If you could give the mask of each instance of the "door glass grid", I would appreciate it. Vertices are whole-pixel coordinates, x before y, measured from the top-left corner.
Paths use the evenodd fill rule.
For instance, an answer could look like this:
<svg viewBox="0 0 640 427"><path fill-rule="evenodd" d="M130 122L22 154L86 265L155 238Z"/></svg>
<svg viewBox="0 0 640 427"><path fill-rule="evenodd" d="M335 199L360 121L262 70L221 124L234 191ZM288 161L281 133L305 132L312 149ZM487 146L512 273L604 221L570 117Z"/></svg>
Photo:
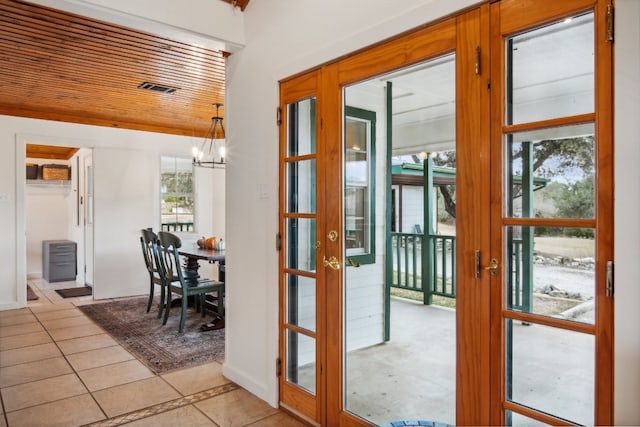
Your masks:
<svg viewBox="0 0 640 427"><path fill-rule="evenodd" d="M586 123L581 125L557 127L506 135L507 153L505 160L507 203L506 208L508 217L535 218L572 218L593 219L595 215L595 127L593 123Z"/></svg>
<svg viewBox="0 0 640 427"><path fill-rule="evenodd" d="M287 312L287 323L307 330L313 332L316 330L316 287L315 278L292 274L286 274L287 286L287 306L298 308L292 312Z"/></svg>
<svg viewBox="0 0 640 427"><path fill-rule="evenodd" d="M316 225L316 220L308 218L287 218L286 223L288 239L287 242L287 248L286 267L290 269L311 272L315 272L316 268L316 251L315 247Z"/></svg>
<svg viewBox="0 0 640 427"><path fill-rule="evenodd" d="M316 385L316 282L315 278L316 262L316 165L315 98L312 97L287 105L287 117L286 156L284 160L285 212L284 224L285 258L284 292L285 296L285 377L287 381L315 395Z"/></svg>
<svg viewBox="0 0 640 427"><path fill-rule="evenodd" d="M539 325L534 318L525 322L509 319L509 313L516 311L595 325L595 210L596 205L595 172L595 123L571 124L571 117L592 114L595 110L595 75L594 14L586 13L507 38L505 47L506 57L505 124L533 130L504 134L503 203L505 221L512 219L531 220L503 227L505 303L507 309L505 322L505 383L506 399L549 415L581 424L593 425L595 410L595 335L572 330L572 323L562 324L563 328ZM515 410L505 412L507 425L528 425L533 419L516 414ZM540 124L533 123L551 119L568 124L539 129Z"/></svg>
<svg viewBox="0 0 640 427"><path fill-rule="evenodd" d="M287 200L288 212L293 213L316 213L315 198L316 172L316 159L307 159L305 160L287 162Z"/></svg>
<svg viewBox="0 0 640 427"><path fill-rule="evenodd" d="M508 336L507 349L512 351L507 353L508 368L511 379L508 389L508 400L581 425L594 425L594 397L595 337L591 335L542 325L523 323L507 319L505 328L511 332ZM528 425L526 418L522 424L511 425Z"/></svg>
<svg viewBox="0 0 640 427"><path fill-rule="evenodd" d="M517 35L507 39L507 61L512 70L510 83L512 87L507 104L507 110L510 117L506 124L516 124L594 112L594 18L592 12L583 15L572 17L553 24Z"/></svg>
<svg viewBox="0 0 640 427"><path fill-rule="evenodd" d="M286 157L302 156L309 154L315 154L316 150L315 131L315 120L316 100L314 96L288 105L287 111L288 123L287 148Z"/></svg>
<svg viewBox="0 0 640 427"><path fill-rule="evenodd" d="M287 381L296 384L300 387L314 394L316 390L316 356L315 339L303 334L289 330L287 332L286 344L287 350L286 377Z"/></svg>
<svg viewBox="0 0 640 427"><path fill-rule="evenodd" d="M512 274L507 279L506 306L510 310L552 317L565 320L590 324L595 324L595 243L592 237L595 232L593 228L579 228L512 226L505 229L508 251L506 259L507 269Z"/></svg>

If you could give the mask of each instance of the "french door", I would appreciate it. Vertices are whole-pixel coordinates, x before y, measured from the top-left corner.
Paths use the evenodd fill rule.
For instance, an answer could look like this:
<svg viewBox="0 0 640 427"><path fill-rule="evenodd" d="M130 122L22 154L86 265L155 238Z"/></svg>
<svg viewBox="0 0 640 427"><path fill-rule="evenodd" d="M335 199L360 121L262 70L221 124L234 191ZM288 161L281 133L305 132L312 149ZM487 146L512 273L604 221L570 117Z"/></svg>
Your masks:
<svg viewBox="0 0 640 427"><path fill-rule="evenodd" d="M612 171L612 104L611 93L612 9L608 1L538 1L502 0L491 5L492 55L492 97L491 194L491 254L499 265L492 279L491 357L492 391L500 398L492 399L492 424L525 425L534 423L600 425L612 425L613 369L613 303L611 285L613 260Z"/></svg>
<svg viewBox="0 0 640 427"><path fill-rule="evenodd" d="M604 41L607 4L592 0L550 1L504 0L487 4L280 82L280 405L317 424L330 426L383 424L404 419L423 419L453 424L612 423L612 299L606 295L607 263L612 260L611 172L610 45ZM454 269L451 278L433 276L456 309L443 309L388 296L402 267L431 247L434 254L443 253L438 208L427 194L445 193L436 186L447 185L447 225L456 250L442 257L442 269ZM411 216L406 204L403 215L413 231L401 229L391 176L399 164L414 161L406 168L425 176L421 216ZM427 285L428 268L415 267L407 277ZM433 161L439 161L440 182L433 179Z"/></svg>

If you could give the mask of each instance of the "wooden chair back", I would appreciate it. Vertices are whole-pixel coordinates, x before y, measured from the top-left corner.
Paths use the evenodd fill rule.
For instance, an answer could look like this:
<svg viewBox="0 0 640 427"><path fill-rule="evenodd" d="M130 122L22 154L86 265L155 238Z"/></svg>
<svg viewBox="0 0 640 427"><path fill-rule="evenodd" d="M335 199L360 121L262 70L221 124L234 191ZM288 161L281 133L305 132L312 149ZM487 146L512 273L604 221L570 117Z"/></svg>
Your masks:
<svg viewBox="0 0 640 427"><path fill-rule="evenodd" d="M158 267L166 285L169 285L173 282L179 281L184 288L184 278L182 269L180 265L180 258L178 250L182 245L181 240L179 237L171 233L162 231L158 233L158 240L156 246L156 258Z"/></svg>
<svg viewBox="0 0 640 427"><path fill-rule="evenodd" d="M152 231L148 229L141 229L141 235L140 240L145 264L149 273L153 275L153 274L158 272L155 261L154 252L154 246L158 239L157 235Z"/></svg>

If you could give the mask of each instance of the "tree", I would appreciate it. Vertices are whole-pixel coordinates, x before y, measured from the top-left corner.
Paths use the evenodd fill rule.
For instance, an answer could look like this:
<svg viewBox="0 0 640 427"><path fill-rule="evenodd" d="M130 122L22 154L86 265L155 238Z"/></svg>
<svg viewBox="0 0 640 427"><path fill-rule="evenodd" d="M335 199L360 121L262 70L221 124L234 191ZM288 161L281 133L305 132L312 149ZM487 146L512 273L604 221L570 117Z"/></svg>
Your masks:
<svg viewBox="0 0 640 427"><path fill-rule="evenodd" d="M444 209L452 218L456 219L455 185L440 185L438 188L444 202ZM438 152L432 159L434 166L438 166L447 167L455 169L456 165L456 151L448 151L446 152Z"/></svg>
<svg viewBox="0 0 640 427"><path fill-rule="evenodd" d="M553 195L553 199L557 210L557 216L567 218L594 218L594 177L592 174L572 184L563 187L564 191L558 193Z"/></svg>
<svg viewBox="0 0 640 427"><path fill-rule="evenodd" d="M593 209L594 142L593 136L556 139L549 139L533 142L533 159L532 168L535 177L550 178L563 175L574 176L577 181L568 184L567 191L579 192L573 196L566 194L562 198L554 201L559 203L557 217L573 217L579 207L584 212L585 207L588 203ZM455 218L456 214L455 189L451 186L438 186L442 195L447 213ZM433 158L433 165L456 168L456 151L438 152ZM514 164L523 157L522 143L513 143L512 148L512 159ZM514 199L521 195L521 185L512 185L512 195ZM587 181L591 183L591 188L588 187ZM578 181L583 182L577 185Z"/></svg>

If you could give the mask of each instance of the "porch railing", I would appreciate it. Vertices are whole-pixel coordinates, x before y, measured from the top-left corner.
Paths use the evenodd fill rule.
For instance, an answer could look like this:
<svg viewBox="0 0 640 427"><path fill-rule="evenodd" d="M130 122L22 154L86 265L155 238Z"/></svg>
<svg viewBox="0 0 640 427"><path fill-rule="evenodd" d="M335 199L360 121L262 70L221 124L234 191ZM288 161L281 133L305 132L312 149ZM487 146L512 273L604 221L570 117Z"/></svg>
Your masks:
<svg viewBox="0 0 640 427"><path fill-rule="evenodd" d="M431 304L433 294L454 299L456 295L455 258L455 236L445 235L427 235L412 233L391 233L392 262L393 268L391 287L422 292L425 304ZM424 276L428 280L423 280Z"/></svg>
<svg viewBox="0 0 640 427"><path fill-rule="evenodd" d="M532 278L527 275L523 270L523 239L512 239L511 262L511 266L506 267L511 269L510 283L511 293L510 308L527 312L531 312L531 303L527 295L530 291Z"/></svg>
<svg viewBox="0 0 640 427"><path fill-rule="evenodd" d="M396 288L422 292L424 304L431 304L433 294L449 298L456 298L456 276L455 272L456 262L456 237L451 235L427 235L412 233L391 233L392 262L393 270L390 286ZM511 265L506 267L511 269L511 308L529 311L526 295L531 285L530 281L523 273L523 255L521 239L512 239ZM428 280L423 280L423 274Z"/></svg>

